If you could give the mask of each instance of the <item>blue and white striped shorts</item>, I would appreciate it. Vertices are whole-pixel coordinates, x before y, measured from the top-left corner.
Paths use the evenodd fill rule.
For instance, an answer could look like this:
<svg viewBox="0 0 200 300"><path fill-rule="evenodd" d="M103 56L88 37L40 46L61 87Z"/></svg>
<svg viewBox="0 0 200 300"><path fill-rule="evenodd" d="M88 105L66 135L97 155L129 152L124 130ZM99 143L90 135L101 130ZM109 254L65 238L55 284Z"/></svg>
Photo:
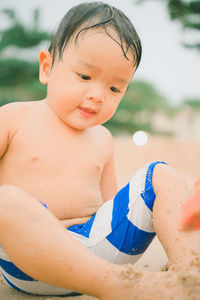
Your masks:
<svg viewBox="0 0 200 300"><path fill-rule="evenodd" d="M164 163L157 161L145 166L137 172L128 184L118 192L116 196L102 205L89 221L84 224L74 225L67 229L73 237L95 254L111 262L119 264L132 263L137 261L147 248L155 236L152 213L155 199L155 194L153 189L152 180L154 168L159 163ZM36 280L24 273L13 264L1 246L0 247L0 270L7 284L16 289L27 293L45 295L67 295L71 296L79 294L62 288L58 288L53 286Z"/></svg>

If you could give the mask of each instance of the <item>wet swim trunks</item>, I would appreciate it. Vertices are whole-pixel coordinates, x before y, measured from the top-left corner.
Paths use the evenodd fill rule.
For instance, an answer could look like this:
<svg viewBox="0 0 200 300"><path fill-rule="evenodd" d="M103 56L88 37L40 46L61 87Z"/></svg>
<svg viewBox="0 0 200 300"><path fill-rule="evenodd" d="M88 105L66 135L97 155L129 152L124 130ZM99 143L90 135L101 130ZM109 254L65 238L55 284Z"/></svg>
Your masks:
<svg viewBox="0 0 200 300"><path fill-rule="evenodd" d="M155 199L155 195L152 183L153 172L156 165L160 163L166 163L157 161L152 163L137 171L137 172L128 184L118 192L116 196L102 205L89 221L83 224L75 225L68 228L69 233L82 244L87 247L90 251L103 258L117 264L133 263L137 261L147 248L152 241L156 234L154 230L152 214ZM72 296L80 294L61 288L58 288L53 286L36 280L26 274L19 269L12 263L2 247L0 245L0 270L7 284L16 289L27 293L43 295L65 295Z"/></svg>

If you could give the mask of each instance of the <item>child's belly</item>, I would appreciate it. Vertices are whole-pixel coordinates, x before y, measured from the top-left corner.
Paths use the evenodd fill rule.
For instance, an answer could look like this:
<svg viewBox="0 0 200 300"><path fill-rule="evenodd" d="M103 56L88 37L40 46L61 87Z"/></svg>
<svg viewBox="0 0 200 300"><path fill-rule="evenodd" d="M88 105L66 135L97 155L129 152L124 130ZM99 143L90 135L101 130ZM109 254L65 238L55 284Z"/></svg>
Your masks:
<svg viewBox="0 0 200 300"><path fill-rule="evenodd" d="M0 185L6 184L18 186L27 192L31 194L47 205L50 211L60 220L89 216L93 215L102 204L103 203L101 195L100 186L98 176L95 181L94 176L91 178L79 176L73 179L70 175L62 174L54 176L50 175L42 176L29 173L16 172L13 168L12 172L0 172Z"/></svg>
<svg viewBox="0 0 200 300"><path fill-rule="evenodd" d="M54 184L54 188L47 188L48 192L43 192L44 189L32 192L36 195L37 193L42 200L40 200L45 202L56 217L62 220L63 219L80 218L78 217L92 216L103 203L101 195L100 188L96 185L90 185L84 180L80 181L72 182L69 182L62 185L61 186L61 182Z"/></svg>

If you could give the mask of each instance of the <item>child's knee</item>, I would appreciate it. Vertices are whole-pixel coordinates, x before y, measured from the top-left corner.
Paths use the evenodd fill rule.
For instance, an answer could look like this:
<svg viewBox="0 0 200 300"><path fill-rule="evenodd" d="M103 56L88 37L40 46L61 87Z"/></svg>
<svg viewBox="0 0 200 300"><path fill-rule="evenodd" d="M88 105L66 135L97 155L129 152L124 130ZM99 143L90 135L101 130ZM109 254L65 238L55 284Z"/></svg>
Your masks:
<svg viewBox="0 0 200 300"><path fill-rule="evenodd" d="M155 168L152 181L153 186L156 197L159 193L164 195L166 193L170 194L171 193L175 194L180 190L181 190L186 193L187 189L186 184L176 171L173 168L166 164L157 164Z"/></svg>

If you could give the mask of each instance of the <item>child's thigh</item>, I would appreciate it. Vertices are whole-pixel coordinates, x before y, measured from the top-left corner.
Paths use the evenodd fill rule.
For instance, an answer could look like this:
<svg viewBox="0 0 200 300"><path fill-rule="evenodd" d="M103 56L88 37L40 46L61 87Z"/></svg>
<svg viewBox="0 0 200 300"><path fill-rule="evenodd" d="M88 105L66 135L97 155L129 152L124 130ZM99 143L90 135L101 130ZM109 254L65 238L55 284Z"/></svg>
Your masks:
<svg viewBox="0 0 200 300"><path fill-rule="evenodd" d="M117 195L112 199L103 204L92 218L87 223L78 225L74 225L67 229L72 233L72 235L87 247L91 251L99 256L112 262L124 264L130 262L135 262L147 248L155 236L155 232L153 224L153 209L155 198L155 193L153 185L153 174L156 166L164 162L153 162L138 170L129 183L117 193Z"/></svg>

